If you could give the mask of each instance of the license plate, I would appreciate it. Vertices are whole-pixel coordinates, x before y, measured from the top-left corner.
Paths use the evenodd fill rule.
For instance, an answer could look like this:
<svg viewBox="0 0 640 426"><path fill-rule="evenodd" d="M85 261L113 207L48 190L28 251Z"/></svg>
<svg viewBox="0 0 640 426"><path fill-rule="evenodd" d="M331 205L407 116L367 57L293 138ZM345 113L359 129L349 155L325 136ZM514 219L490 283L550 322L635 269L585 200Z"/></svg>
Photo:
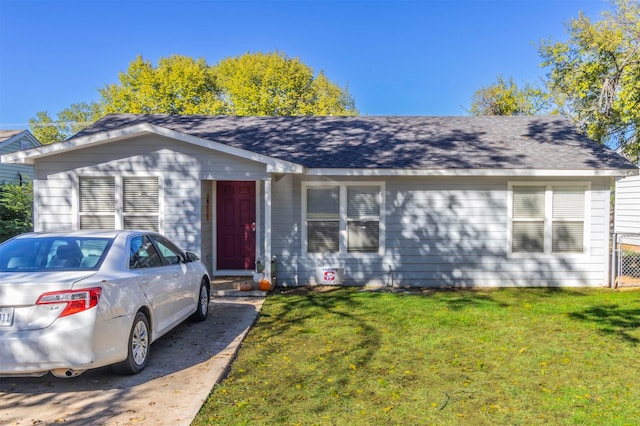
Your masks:
<svg viewBox="0 0 640 426"><path fill-rule="evenodd" d="M13 321L14 309L13 307L0 307L0 326L11 326Z"/></svg>

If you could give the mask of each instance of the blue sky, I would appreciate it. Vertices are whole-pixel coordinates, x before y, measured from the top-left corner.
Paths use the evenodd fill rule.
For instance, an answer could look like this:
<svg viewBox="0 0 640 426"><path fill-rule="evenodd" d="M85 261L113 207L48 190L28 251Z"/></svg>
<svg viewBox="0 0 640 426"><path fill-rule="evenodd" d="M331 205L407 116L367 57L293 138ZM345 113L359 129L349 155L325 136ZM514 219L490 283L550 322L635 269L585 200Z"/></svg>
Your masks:
<svg viewBox="0 0 640 426"><path fill-rule="evenodd" d="M205 58L210 65L224 58L250 52L279 50L291 57L298 57L317 72L323 70L333 82L349 88L362 115L465 115L474 91L495 81L498 74L515 78L517 82L536 82L545 75L536 47L542 39L566 40L565 23L582 11L595 19L610 5L603 0L403 0L397 1L333 0L245 1L95 0L59 1L0 0L0 128L27 128L28 120L39 111L47 111L53 118L60 110L76 102L98 100L98 88L117 81L119 72L126 70L130 62L140 55L156 64L159 58L177 54Z"/></svg>

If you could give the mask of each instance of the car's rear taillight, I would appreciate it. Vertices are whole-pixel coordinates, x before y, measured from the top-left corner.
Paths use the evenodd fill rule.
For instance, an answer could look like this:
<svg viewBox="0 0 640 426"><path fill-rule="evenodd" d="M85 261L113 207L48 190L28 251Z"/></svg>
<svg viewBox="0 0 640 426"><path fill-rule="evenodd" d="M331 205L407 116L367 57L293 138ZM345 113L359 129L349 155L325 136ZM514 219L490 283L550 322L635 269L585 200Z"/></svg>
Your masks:
<svg viewBox="0 0 640 426"><path fill-rule="evenodd" d="M57 304L67 304L59 316L60 317L68 316L95 307L98 303L102 288L97 287L93 288L43 293L37 300L36 305Z"/></svg>

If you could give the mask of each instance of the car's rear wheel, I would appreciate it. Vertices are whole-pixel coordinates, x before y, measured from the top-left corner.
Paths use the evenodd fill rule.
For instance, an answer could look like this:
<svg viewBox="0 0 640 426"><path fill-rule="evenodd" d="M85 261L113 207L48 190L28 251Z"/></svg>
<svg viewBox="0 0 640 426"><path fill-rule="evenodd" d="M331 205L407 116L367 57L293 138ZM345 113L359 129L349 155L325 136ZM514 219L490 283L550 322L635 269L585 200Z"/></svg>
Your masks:
<svg viewBox="0 0 640 426"><path fill-rule="evenodd" d="M149 356L150 344L149 321L144 313L138 312L134 320L128 341L128 355L126 360L114 366L114 370L118 373L127 375L136 374L142 371L146 366Z"/></svg>
<svg viewBox="0 0 640 426"><path fill-rule="evenodd" d="M194 321L203 321L207 318L209 306L210 296L208 282L206 278L203 278L200 285L199 296L197 302L196 310L190 318Z"/></svg>

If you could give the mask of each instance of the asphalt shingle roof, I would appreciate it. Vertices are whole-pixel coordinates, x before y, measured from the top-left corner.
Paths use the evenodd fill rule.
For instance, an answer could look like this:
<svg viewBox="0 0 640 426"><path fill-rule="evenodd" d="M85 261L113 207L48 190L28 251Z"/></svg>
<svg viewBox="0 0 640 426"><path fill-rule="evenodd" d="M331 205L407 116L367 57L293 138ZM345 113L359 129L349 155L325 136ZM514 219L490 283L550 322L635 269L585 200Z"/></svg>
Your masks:
<svg viewBox="0 0 640 426"><path fill-rule="evenodd" d="M634 169L633 164L612 150L580 134L575 126L568 120L558 116L417 117L389 116L340 117L244 117L230 116L113 114L103 118L76 135L73 139L106 131L146 123L294 163L310 168L389 169L538 169L551 170Z"/></svg>

